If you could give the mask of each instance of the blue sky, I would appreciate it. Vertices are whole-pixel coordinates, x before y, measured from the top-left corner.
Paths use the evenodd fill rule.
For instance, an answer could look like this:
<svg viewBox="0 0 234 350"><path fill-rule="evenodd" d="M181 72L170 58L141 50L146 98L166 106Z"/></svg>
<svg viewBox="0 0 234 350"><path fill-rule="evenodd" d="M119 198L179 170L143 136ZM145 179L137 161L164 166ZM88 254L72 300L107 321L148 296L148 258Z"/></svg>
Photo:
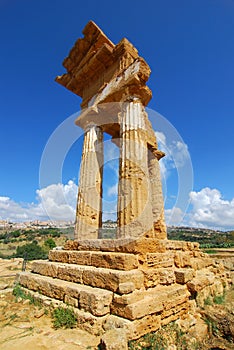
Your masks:
<svg viewBox="0 0 234 350"><path fill-rule="evenodd" d="M115 44L125 36L134 44L150 66L152 71L148 85L154 91L149 107L164 116L176 129L182 138L191 156L194 174L194 182L191 197L190 213L184 222L195 226L221 227L225 229L234 228L234 189L233 182L234 164L233 160L234 102L234 70L233 66L234 48L234 0L179 0L111 1L43 0L0 0L0 39L1 44L0 113L1 122L0 135L0 218L20 219L29 218L29 210L33 209L36 218L40 210L39 168L42 154L48 139L55 129L68 117L79 110L81 99L54 82L54 78L64 72L62 65L63 60L89 20L94 20ZM81 144L80 140L72 146L64 164L62 191L65 185L69 202L75 196L69 194L77 180ZM168 200L175 196L177 183L172 171L167 171L166 179ZM167 200L166 207L169 213L173 206L173 201Z"/></svg>

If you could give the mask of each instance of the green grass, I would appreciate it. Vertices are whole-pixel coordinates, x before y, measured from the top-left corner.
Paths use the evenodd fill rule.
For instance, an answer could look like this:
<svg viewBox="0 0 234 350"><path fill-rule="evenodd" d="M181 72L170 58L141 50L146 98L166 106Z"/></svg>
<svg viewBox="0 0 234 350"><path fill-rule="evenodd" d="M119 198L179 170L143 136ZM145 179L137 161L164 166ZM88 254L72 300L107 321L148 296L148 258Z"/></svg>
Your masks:
<svg viewBox="0 0 234 350"><path fill-rule="evenodd" d="M25 292L22 288L20 284L16 284L13 290L13 294L16 298L16 300L17 302L20 298L24 300L29 300L30 302L30 304L32 304L36 306L41 308L42 307L42 303L38 300L33 297L32 295L25 293Z"/></svg>
<svg viewBox="0 0 234 350"><path fill-rule="evenodd" d="M170 345L175 344L178 350L200 350L202 345L198 341L191 343L189 338L183 333L175 323L171 323L155 332L147 334L139 339L137 340L129 341L128 346L128 350L167 350Z"/></svg>
<svg viewBox="0 0 234 350"><path fill-rule="evenodd" d="M64 328L75 328L77 324L77 318L73 310L69 308L57 307L59 308L54 309L52 315L53 325L55 329Z"/></svg>

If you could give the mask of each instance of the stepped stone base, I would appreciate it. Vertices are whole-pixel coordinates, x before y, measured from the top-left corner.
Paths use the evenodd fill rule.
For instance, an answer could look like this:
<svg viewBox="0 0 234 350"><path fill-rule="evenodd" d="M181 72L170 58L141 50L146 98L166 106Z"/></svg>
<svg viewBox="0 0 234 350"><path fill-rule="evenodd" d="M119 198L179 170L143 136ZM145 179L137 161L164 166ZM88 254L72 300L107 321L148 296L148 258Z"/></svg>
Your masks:
<svg viewBox="0 0 234 350"><path fill-rule="evenodd" d="M23 272L18 275L18 281L27 292L32 294L45 304L55 307L68 304L73 307L78 317L78 326L96 335L100 335L114 328L120 328L125 331L128 340L136 339L173 321L186 318L197 313L196 308L204 305L204 300L210 295L222 295L224 290L230 284L230 279L222 264L217 264L206 254L201 251L198 244L189 242L182 242L142 238L138 240L102 240L68 241L63 249L50 251L48 260L34 261L31 272Z"/></svg>

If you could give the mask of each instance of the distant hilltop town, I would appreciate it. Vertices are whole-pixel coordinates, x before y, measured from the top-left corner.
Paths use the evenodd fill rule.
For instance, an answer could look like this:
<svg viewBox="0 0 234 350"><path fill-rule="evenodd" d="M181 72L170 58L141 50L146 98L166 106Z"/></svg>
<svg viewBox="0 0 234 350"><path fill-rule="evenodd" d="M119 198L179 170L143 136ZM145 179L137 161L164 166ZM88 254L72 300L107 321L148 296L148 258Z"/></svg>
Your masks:
<svg viewBox="0 0 234 350"><path fill-rule="evenodd" d="M12 230L17 229L36 229L57 228L65 228L74 227L74 222L72 221L42 221L38 220L23 222L12 222L8 220L0 220L0 229L8 230L8 229ZM115 228L117 227L117 223L110 220L107 220L107 221L103 223L103 227L108 228Z"/></svg>
<svg viewBox="0 0 234 350"><path fill-rule="evenodd" d="M65 228L74 226L74 222L72 221L42 221L38 220L23 222L13 222L6 220L0 220L0 229L34 229L57 228Z"/></svg>
<svg viewBox="0 0 234 350"><path fill-rule="evenodd" d="M54 221L50 220L44 221L37 220L24 222L14 222L7 220L0 220L0 230L5 229L3 230L26 229L35 229L58 228L74 228L74 221ZM177 233L181 232L191 234L205 234L208 236L214 234L212 233L217 233L224 234L225 232L217 229L217 230L214 229L202 228L186 227L178 226L168 226L167 228L168 234L172 235L176 232ZM108 221L103 222L103 229L116 229L117 225L117 222L110 220L106 220Z"/></svg>

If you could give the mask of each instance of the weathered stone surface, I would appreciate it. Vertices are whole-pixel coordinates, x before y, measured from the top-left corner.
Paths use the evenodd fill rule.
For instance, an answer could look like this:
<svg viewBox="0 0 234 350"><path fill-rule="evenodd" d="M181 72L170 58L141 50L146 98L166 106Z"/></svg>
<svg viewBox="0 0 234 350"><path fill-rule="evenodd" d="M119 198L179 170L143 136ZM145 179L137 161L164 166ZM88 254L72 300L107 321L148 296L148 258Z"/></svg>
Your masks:
<svg viewBox="0 0 234 350"><path fill-rule="evenodd" d="M118 252L134 254L153 253L162 253L166 252L166 240L161 240L154 238L148 238L142 237L138 239L129 238L121 239L95 239L75 241L69 241L65 244L64 249L68 249L66 248L82 251L93 251L114 252Z"/></svg>
<svg viewBox="0 0 234 350"><path fill-rule="evenodd" d="M195 275L195 271L192 269L186 268L188 269L183 268L185 269L176 269L175 271L176 283L182 284L186 284L187 282L192 280Z"/></svg>
<svg viewBox="0 0 234 350"><path fill-rule="evenodd" d="M95 316L88 312L81 310L77 309L73 309L77 317L77 323L79 328L84 330L94 335L99 336L104 333L103 332L103 325L108 317L108 315L100 316Z"/></svg>
<svg viewBox="0 0 234 350"><path fill-rule="evenodd" d="M130 304L134 303L143 299L147 295L145 290L143 289L141 290L136 290L129 294L125 294L121 295L114 293L113 302L117 304L127 305Z"/></svg>
<svg viewBox="0 0 234 350"><path fill-rule="evenodd" d="M199 251L199 243L195 242L178 241L168 240L165 242L166 248L166 249L171 250L178 250L187 251L189 250L195 252L195 251Z"/></svg>
<svg viewBox="0 0 234 350"><path fill-rule="evenodd" d="M192 293L201 291L204 288L214 283L214 281L215 277L213 273L208 271L209 270L203 270L201 271L197 271L196 277L187 283L188 290L192 292Z"/></svg>
<svg viewBox="0 0 234 350"><path fill-rule="evenodd" d="M20 283L25 287L34 291L37 291L51 298L57 299L68 302L71 301L73 307L76 303L74 299L77 299L79 307L83 310L92 313L93 315L100 316L107 314L110 310L110 305L112 301L113 293L109 291L104 290L81 285L52 278L43 276L35 275L26 272L20 274L19 279Z"/></svg>
<svg viewBox="0 0 234 350"><path fill-rule="evenodd" d="M146 256L146 263L148 267L152 267L156 268L163 267L172 267L174 264L174 254L170 252L167 252L163 253L147 253Z"/></svg>
<svg viewBox="0 0 234 350"><path fill-rule="evenodd" d="M79 307L80 309L91 313L96 316L101 316L106 314L110 312L110 305L112 301L113 294L104 290L98 289L100 290L94 290L94 292L90 292L90 287L82 286L82 289L80 289L79 296Z"/></svg>
<svg viewBox="0 0 234 350"><path fill-rule="evenodd" d="M179 250L175 252L175 254L174 259L176 267L182 268L187 267L192 267L191 262L192 256L193 258L193 253L189 251L179 251Z"/></svg>
<svg viewBox="0 0 234 350"><path fill-rule="evenodd" d="M50 261L64 262L68 262L69 261L69 257L68 252L63 250L59 251L55 250L50 250L49 252L49 256L48 256Z"/></svg>
<svg viewBox="0 0 234 350"><path fill-rule="evenodd" d="M119 304L115 302L114 301L111 307L111 312L116 315L132 320L138 319L143 317L147 315L158 313L162 311L163 310L163 306L162 302L157 300L158 299L152 296L146 296L144 299L128 305Z"/></svg>
<svg viewBox="0 0 234 350"><path fill-rule="evenodd" d="M139 265L137 256L132 254L121 253L103 252L92 252L91 255L91 265L93 266L107 268L121 270L129 270L136 269Z"/></svg>
<svg viewBox="0 0 234 350"><path fill-rule="evenodd" d="M123 329L112 329L107 332L101 337L100 348L104 350L127 350L128 348L128 343L126 333Z"/></svg>
<svg viewBox="0 0 234 350"><path fill-rule="evenodd" d="M103 131L98 125L90 124L85 129L80 175L80 179L79 183L78 192L77 206L75 228L75 239L98 238L99 234L99 229L102 224L102 173L103 167L101 166L103 163Z"/></svg>
<svg viewBox="0 0 234 350"><path fill-rule="evenodd" d="M49 252L49 261L68 263L72 264L85 265L99 267L115 269L122 270L131 270L137 268L139 264L138 262L138 258L136 255L124 253L112 252L88 251L75 251L77 250L55 251L53 250Z"/></svg>
<svg viewBox="0 0 234 350"><path fill-rule="evenodd" d="M121 288L121 284L131 282L132 290L129 290L129 292L138 289L142 288L144 284L144 279L143 274L140 270L122 271L114 270L99 268L94 269L86 269L83 273L83 283L96 287L107 289L115 292L117 291L120 293L126 291ZM120 285L120 289L119 288Z"/></svg>
<svg viewBox="0 0 234 350"><path fill-rule="evenodd" d="M34 261L32 272L36 273L40 273L41 275L54 277L71 282L81 283L95 287L107 289L113 291L117 291L121 294L129 293L144 286L144 277L142 272L138 270L122 271L112 269L98 268L91 266L87 266L71 264L65 264L53 262L43 261ZM57 272L55 275L55 271Z"/></svg>
<svg viewBox="0 0 234 350"><path fill-rule="evenodd" d="M91 252L84 252L70 251L68 252L69 260L67 261L63 261L71 264L86 265L91 265Z"/></svg>
<svg viewBox="0 0 234 350"><path fill-rule="evenodd" d="M160 284L165 285L170 285L174 283L175 283L175 276L174 269L168 268L160 268L156 269L150 269L142 270L144 274L144 284L146 288L150 288L156 286Z"/></svg>

